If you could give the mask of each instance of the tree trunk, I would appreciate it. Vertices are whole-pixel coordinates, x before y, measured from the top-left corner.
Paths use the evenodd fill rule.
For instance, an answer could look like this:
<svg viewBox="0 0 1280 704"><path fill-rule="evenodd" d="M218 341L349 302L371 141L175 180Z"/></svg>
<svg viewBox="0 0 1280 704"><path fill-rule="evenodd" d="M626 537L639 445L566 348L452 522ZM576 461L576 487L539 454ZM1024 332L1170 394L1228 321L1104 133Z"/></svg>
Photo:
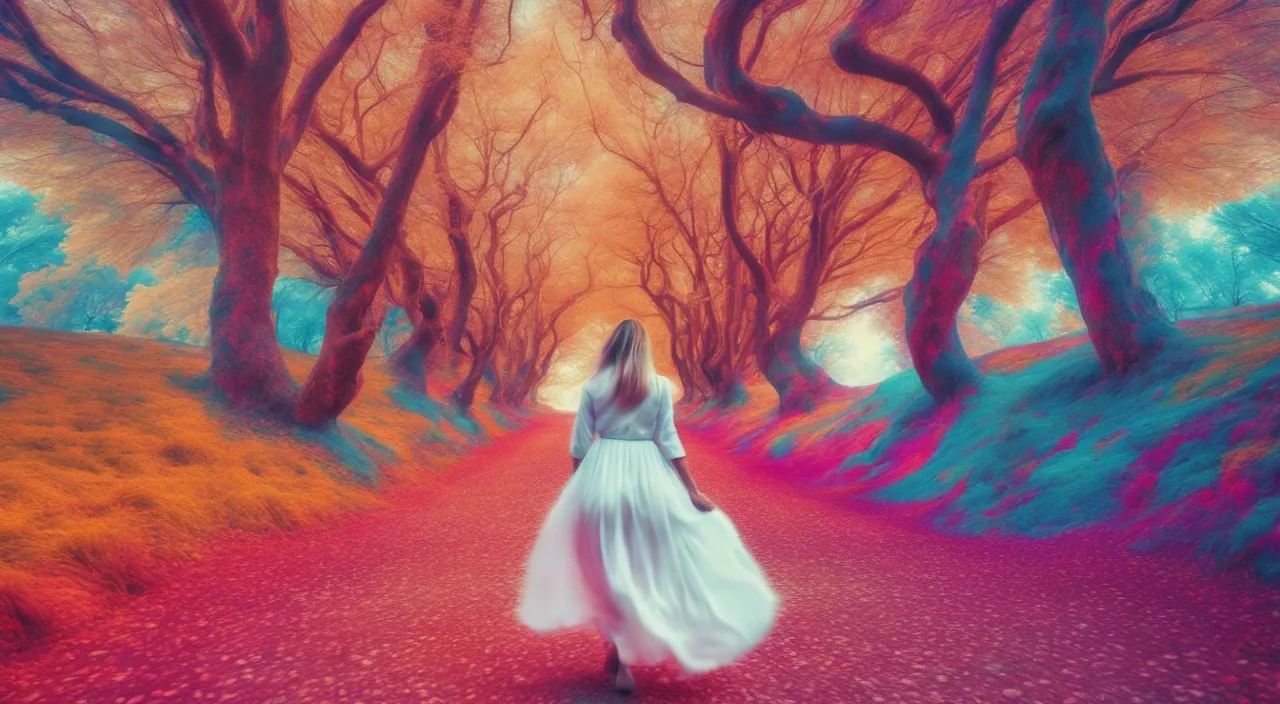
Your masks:
<svg viewBox="0 0 1280 704"><path fill-rule="evenodd" d="M834 383L826 372L803 351L801 343L802 321L788 321L779 322L774 333L757 346L757 363L766 379L779 395L780 413L785 414L813 411L816 405L833 387Z"/></svg>
<svg viewBox="0 0 1280 704"><path fill-rule="evenodd" d="M530 382L526 397L526 402L532 405L538 404L538 397L541 386L549 373L554 352L554 348L542 357Z"/></svg>
<svg viewBox="0 0 1280 704"><path fill-rule="evenodd" d="M746 402L747 395L737 360L741 342L739 332L741 328L745 304L745 292L741 283L741 258L731 256L727 264L725 292L725 309L722 316L723 324L719 332L720 344L713 365L720 382L713 386L711 400L717 407L732 407Z"/></svg>
<svg viewBox="0 0 1280 704"><path fill-rule="evenodd" d="M428 360L443 336L439 302L429 291L425 290L424 269L417 257L403 246L399 253L399 286L394 281L388 280L388 290L392 292L394 301L403 309L412 326L410 337L390 355L389 363L403 386L417 393L425 395L427 391L426 383L429 372Z"/></svg>
<svg viewBox="0 0 1280 704"><path fill-rule="evenodd" d="M274 148L279 139L271 136L275 122L267 118L252 143L246 144L242 158L219 162L216 175L218 196L213 216L219 247L219 267L214 283L210 308L211 376L215 388L234 409L287 417L297 388L286 367L276 334L272 313L272 295L278 271L281 184Z"/></svg>
<svg viewBox="0 0 1280 704"><path fill-rule="evenodd" d="M477 388L484 377L492 355L492 345L485 345L478 348L473 346L467 373L452 393L452 400L459 409L468 410L473 406Z"/></svg>
<svg viewBox="0 0 1280 704"><path fill-rule="evenodd" d="M368 238L356 261L339 286L327 314L326 333L317 362L302 389L295 410L295 417L302 425L314 427L332 422L356 396L361 383L361 369L381 323L379 317L370 315L376 295L386 277L390 257L395 248L402 245L402 228L410 199L431 142L451 116L457 102L458 73L454 69L425 84L410 115L405 139Z"/></svg>
<svg viewBox="0 0 1280 704"><path fill-rule="evenodd" d="M489 364L485 371L483 378L489 382L490 388L490 404L505 405L505 397L507 392L509 379L503 371L499 369L498 363L496 359L496 349L494 354L489 357Z"/></svg>
<svg viewBox="0 0 1280 704"><path fill-rule="evenodd" d="M936 399L944 402L974 385L981 376L963 348L957 328L957 316L971 288L978 270L983 242L969 189L976 173L976 155L984 136L983 131L994 87L999 57L1032 0L1008 0L996 10L978 56L971 89L960 121L947 145L946 166L925 185L934 191L933 204L938 221L934 231L917 249L914 273L903 292L908 344L915 370L926 390Z"/></svg>
<svg viewBox="0 0 1280 704"><path fill-rule="evenodd" d="M453 310L450 318L446 342L451 356L455 361L461 358L465 353L462 347L462 342L466 332L469 312L478 285L477 268L472 248L467 233L471 215L459 197L451 194L448 198L449 224L448 238L455 260L455 267L459 283L458 293L453 303Z"/></svg>
<svg viewBox="0 0 1280 704"><path fill-rule="evenodd" d="M691 306L684 306L682 319L683 329L677 339L680 347L680 354L689 376L691 391L688 397L689 403L697 403L706 399L707 391L706 378L698 359L698 337L696 332L701 326L690 317L696 314L697 310Z"/></svg>
<svg viewBox="0 0 1280 704"><path fill-rule="evenodd" d="M438 303L429 292L420 292L418 303L418 314L414 318L414 327L409 339L390 357L390 364L405 385L416 393L427 394L428 360L442 338Z"/></svg>
<svg viewBox="0 0 1280 704"><path fill-rule="evenodd" d="M504 394L504 403L513 408L522 408L528 401L529 393L532 388L534 379L534 362L528 359L521 362L517 367L510 381L506 386Z"/></svg>
<svg viewBox="0 0 1280 704"><path fill-rule="evenodd" d="M669 352L682 387L681 402L686 403L690 402L696 394L696 385L693 379L693 375L688 363L681 352L675 323L670 323L668 332Z"/></svg>
<svg viewBox="0 0 1280 704"><path fill-rule="evenodd" d="M758 362L762 371L780 397L780 413L809 412L835 385L825 370L804 352L801 343L803 327L816 303L828 254L826 243L833 211L825 207L823 192L819 191L812 197L812 213L803 269L796 294L781 316L772 333L768 333L768 322L763 329L764 339L758 346Z"/></svg>
<svg viewBox="0 0 1280 704"><path fill-rule="evenodd" d="M972 216L970 202L966 197L962 212L941 235L928 238L917 250L914 275L903 291L908 346L915 369L924 388L936 399L945 401L977 383L980 374L964 350L958 334L957 317L976 276L981 250L979 233Z"/></svg>
<svg viewBox="0 0 1280 704"><path fill-rule="evenodd" d="M745 385L736 376L724 378L717 384L713 386L709 401L714 406L720 408L731 408L744 404L748 399Z"/></svg>
<svg viewBox="0 0 1280 704"><path fill-rule="evenodd" d="M739 152L730 148L726 139L722 136L716 141L721 159L720 180L720 206L726 233L747 272L755 304L752 316L752 345L757 367L779 394L780 412L785 413L811 408L816 398L826 391L831 382L825 372L802 352L800 342L803 320L793 325L770 332L770 312L773 307L772 280L764 265L751 249L742 234L737 221L737 175ZM722 390L726 393L735 393L731 385ZM811 225L817 225L816 216Z"/></svg>
<svg viewBox="0 0 1280 704"><path fill-rule="evenodd" d="M1066 272L1073 283L1083 319L1105 372L1121 373L1158 351L1175 330L1160 310L1155 298L1142 286L1121 230L1117 177L1107 157L1092 111L1090 100L1093 80L1106 40L1107 0L1054 0L1050 27L1028 78L1017 125L1018 155L1028 174L1048 220L1051 236Z"/></svg>

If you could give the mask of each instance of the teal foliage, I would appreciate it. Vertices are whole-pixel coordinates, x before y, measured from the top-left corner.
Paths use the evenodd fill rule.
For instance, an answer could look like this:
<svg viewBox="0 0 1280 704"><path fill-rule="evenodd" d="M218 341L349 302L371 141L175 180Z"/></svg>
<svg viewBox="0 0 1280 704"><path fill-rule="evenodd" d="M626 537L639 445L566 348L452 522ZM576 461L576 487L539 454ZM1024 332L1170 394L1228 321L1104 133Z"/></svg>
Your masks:
<svg viewBox="0 0 1280 704"><path fill-rule="evenodd" d="M16 299L23 324L67 331L83 331L116 332L128 301L128 294L133 284L123 279L114 267L98 265L94 259L82 265L75 276L54 279L44 285Z"/></svg>
<svg viewBox="0 0 1280 704"><path fill-rule="evenodd" d="M67 224L57 217L51 217L39 211L40 198L18 187L0 184L0 324L22 324L58 330L116 332L133 287L153 285L159 281L157 274L145 265L127 273L99 263L94 259L70 262L62 248L66 236ZM216 265L217 257L208 221L200 211L191 209L174 236L163 240L150 251L151 257L177 252L186 267ZM19 295L20 280L26 275L40 273L51 274L60 269L64 271L47 278L48 283ZM152 327L157 331L164 327L161 320Z"/></svg>
<svg viewBox="0 0 1280 704"><path fill-rule="evenodd" d="M1269 432L1257 423L1261 403L1280 394L1280 355L1264 355L1245 374L1222 363L1244 339L1261 349L1280 349L1280 306L1237 310L1214 318L1214 325L1197 324L1154 360L1121 377L1103 376L1092 348L1086 344L1044 354L1012 372L990 365L980 387L953 407L934 404L910 371L890 378L836 421L833 442L874 422L888 424L867 450L847 457L830 480L879 502L930 505L929 520L935 528L970 534L1009 533L1031 537L1045 537L1095 526L1151 526L1142 539L1150 547L1179 544L1226 562L1246 561L1260 575L1270 570L1280 579L1275 547L1259 549L1280 522L1280 445L1238 469L1230 489L1224 484L1223 457L1253 443L1265 443ZM769 437L769 453L775 457L795 439L790 433ZM821 431L816 425L799 431L815 437ZM1236 505L1236 496L1258 497Z"/></svg>
<svg viewBox="0 0 1280 704"><path fill-rule="evenodd" d="M380 478L379 466L396 461L397 457L393 450L366 433L345 422L339 422L327 427L313 430L296 428L293 432L301 439L324 448L345 467L350 470L355 478L360 482L371 487L377 487Z"/></svg>
<svg viewBox="0 0 1280 704"><path fill-rule="evenodd" d="M281 277L276 282L273 292L273 312L275 317L277 338L281 346L309 354L318 354L324 338L328 308L334 297L333 288L309 279L289 277ZM403 339L411 332L411 325L404 311L394 306L388 313L378 334L375 348L371 350L371 357L389 356Z"/></svg>
<svg viewBox="0 0 1280 704"><path fill-rule="evenodd" d="M1212 224L1233 242L1247 249L1251 254L1269 261L1276 267L1280 267L1280 185L1273 186L1244 200L1223 205L1216 209L1211 218Z"/></svg>
<svg viewBox="0 0 1280 704"><path fill-rule="evenodd" d="M1263 305L1280 300L1280 187L1273 187L1247 199L1218 207L1204 222L1171 221L1152 216L1137 216L1142 211L1135 197L1125 210L1125 229L1145 285L1171 321L1201 316L1209 312L1249 305ZM980 294L971 295L961 316L1003 347L1046 340L1063 332L1055 326L1060 314L1080 312L1071 282L1061 271L1034 273L1029 283L1032 295L1029 300L1011 305Z"/></svg>
<svg viewBox="0 0 1280 704"><path fill-rule="evenodd" d="M196 208L191 208L186 212L181 225L173 235L160 242L152 251L153 257L168 253L176 253L181 255L181 259L187 267L212 267L218 264L216 237L212 222L204 212Z"/></svg>
<svg viewBox="0 0 1280 704"><path fill-rule="evenodd" d="M280 277L275 284L272 304L275 317L277 338L282 346L309 354L317 353L323 340L327 309L333 297L333 289L307 279Z"/></svg>
<svg viewBox="0 0 1280 704"><path fill-rule="evenodd" d="M388 312L378 335L378 348L377 353L384 357L390 357L400 345L406 341L412 333L412 324L404 310L397 306L393 306Z"/></svg>
<svg viewBox="0 0 1280 704"><path fill-rule="evenodd" d="M65 253L60 249L66 233L66 224L59 219L48 217L38 209L40 199L21 189L0 183L0 324L16 325L22 322L19 308L12 300L18 293L21 278L26 274L51 266L61 266L65 261Z"/></svg>
<svg viewBox="0 0 1280 704"><path fill-rule="evenodd" d="M1152 218L1148 236L1153 240L1148 243L1142 275L1164 311L1170 318L1176 320L1199 314L1204 311L1250 305L1266 304L1280 299L1280 263L1258 255L1226 232L1215 230L1195 232L1185 223L1171 223Z"/></svg>
<svg viewBox="0 0 1280 704"><path fill-rule="evenodd" d="M399 386L388 389L387 394L390 399L402 408L408 411L425 417L434 424L438 424L450 410L448 407L421 393Z"/></svg>
<svg viewBox="0 0 1280 704"><path fill-rule="evenodd" d="M1079 309L1071 281L1062 271L1050 272L1037 272L1031 276L1028 285L1033 294L1029 301L1011 305L982 294L972 294L962 310L961 319L974 325L987 337L995 341L1001 346L1013 346L1043 341L1062 334L1058 321L1064 313L1078 315Z"/></svg>
<svg viewBox="0 0 1280 704"><path fill-rule="evenodd" d="M776 437L770 444L768 450L769 458L777 460L790 454L796 445L796 439L794 434L786 434Z"/></svg>

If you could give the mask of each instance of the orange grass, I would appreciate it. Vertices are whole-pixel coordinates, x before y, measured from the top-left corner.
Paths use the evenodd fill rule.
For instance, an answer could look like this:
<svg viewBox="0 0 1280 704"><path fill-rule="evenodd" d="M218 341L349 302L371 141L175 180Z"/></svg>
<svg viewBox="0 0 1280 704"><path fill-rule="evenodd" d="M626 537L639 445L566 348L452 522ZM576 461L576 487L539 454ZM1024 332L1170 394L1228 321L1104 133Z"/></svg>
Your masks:
<svg viewBox="0 0 1280 704"><path fill-rule="evenodd" d="M140 593L161 578L165 566L198 557L201 541L228 530L261 531L297 528L329 519L341 512L375 507L381 499L358 483L332 452L288 429L255 424L225 413L194 383L209 365L204 349L112 336L0 328L0 565L0 646L13 646L79 621L126 595ZM379 361L369 363L362 393L341 420L390 451L377 454L380 478L400 482L424 481L431 473L412 470L441 468L475 440L446 422L439 426L398 406L385 394L394 382ZM490 437L502 431L493 413L480 406L475 419ZM295 354L288 361L299 379L313 359ZM433 380L437 399L448 382Z"/></svg>
<svg viewBox="0 0 1280 704"><path fill-rule="evenodd" d="M1208 393L1231 382L1251 375L1266 366L1280 354L1280 318L1236 321L1236 327L1233 331L1220 324L1211 328L1207 325L1192 329L1195 333L1203 336L1224 335L1222 339L1208 346L1208 350L1215 358L1197 372L1182 379L1174 389L1168 402L1175 403L1199 395Z"/></svg>
<svg viewBox="0 0 1280 704"><path fill-rule="evenodd" d="M1035 362L1058 355L1088 342L1088 337L1084 332L1056 338L1036 343L1003 348L987 354L978 361L980 367L985 373L1014 374L1024 370Z"/></svg>

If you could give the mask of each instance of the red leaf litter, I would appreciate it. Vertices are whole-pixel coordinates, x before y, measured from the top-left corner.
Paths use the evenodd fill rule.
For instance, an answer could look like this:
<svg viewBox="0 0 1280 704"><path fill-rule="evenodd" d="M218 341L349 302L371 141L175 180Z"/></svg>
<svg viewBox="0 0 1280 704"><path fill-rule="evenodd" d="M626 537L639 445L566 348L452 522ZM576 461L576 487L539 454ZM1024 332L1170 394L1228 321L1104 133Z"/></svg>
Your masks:
<svg viewBox="0 0 1280 704"><path fill-rule="evenodd" d="M1123 554L1101 541L965 538L927 533L802 493L706 440L686 438L699 485L732 517L784 600L776 629L760 648L734 667L686 680L673 667L637 668L640 702L1034 702L1055 703L1280 702L1280 597L1237 574L1209 574L1177 558ZM345 519L323 530L228 541L171 582L75 633L0 664L0 702L140 704L151 701L284 703L323 702L606 702L619 700L603 677L603 644L590 632L538 637L513 618L526 552L569 471L567 419L543 421L483 448L428 489L399 494L390 509Z"/></svg>

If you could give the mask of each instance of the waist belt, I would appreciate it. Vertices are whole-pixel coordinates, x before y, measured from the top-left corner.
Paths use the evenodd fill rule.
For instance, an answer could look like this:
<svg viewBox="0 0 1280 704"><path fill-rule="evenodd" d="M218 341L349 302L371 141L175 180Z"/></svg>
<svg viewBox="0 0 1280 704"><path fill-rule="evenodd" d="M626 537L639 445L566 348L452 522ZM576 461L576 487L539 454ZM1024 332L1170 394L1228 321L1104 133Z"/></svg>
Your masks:
<svg viewBox="0 0 1280 704"><path fill-rule="evenodd" d="M621 441L640 442L653 442L653 439L651 437L639 438L629 438L605 436L600 436L600 439L604 439Z"/></svg>

